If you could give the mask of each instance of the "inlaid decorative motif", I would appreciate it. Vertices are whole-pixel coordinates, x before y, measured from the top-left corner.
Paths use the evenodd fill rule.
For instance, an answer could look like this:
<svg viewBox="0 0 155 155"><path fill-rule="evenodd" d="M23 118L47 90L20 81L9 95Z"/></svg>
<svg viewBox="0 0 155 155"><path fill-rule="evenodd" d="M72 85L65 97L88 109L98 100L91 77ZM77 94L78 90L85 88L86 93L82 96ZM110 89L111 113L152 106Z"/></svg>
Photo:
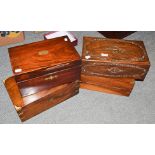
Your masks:
<svg viewBox="0 0 155 155"><path fill-rule="evenodd" d="M95 63L95 62L91 64L84 64L82 68L82 73L90 75L98 76L111 77L131 77L135 78L140 76L144 76L146 74L147 70L144 68L137 66L129 64L120 64L104 63Z"/></svg>
<svg viewBox="0 0 155 155"><path fill-rule="evenodd" d="M123 72L123 70L117 67L113 67L108 69L109 72L114 74Z"/></svg>
<svg viewBox="0 0 155 155"><path fill-rule="evenodd" d="M49 53L48 50L41 50L43 51L39 51L38 54L38 55L42 56L40 55L47 55Z"/></svg>
<svg viewBox="0 0 155 155"><path fill-rule="evenodd" d="M99 38L96 38L85 42L83 50L85 51L85 55L88 56L88 55L90 56L89 59L97 59L113 61L117 62L118 61L134 62L139 61L143 61L145 57L146 53L145 48L139 44L133 41L119 40L111 40Z"/></svg>

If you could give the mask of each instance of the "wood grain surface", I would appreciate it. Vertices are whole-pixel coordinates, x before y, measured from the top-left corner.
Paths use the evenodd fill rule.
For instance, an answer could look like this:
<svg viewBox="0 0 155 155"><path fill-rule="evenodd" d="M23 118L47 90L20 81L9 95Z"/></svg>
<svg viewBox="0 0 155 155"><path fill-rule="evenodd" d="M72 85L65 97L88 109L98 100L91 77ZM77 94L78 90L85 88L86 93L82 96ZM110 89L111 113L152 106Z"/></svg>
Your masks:
<svg viewBox="0 0 155 155"><path fill-rule="evenodd" d="M34 95L23 98L24 103L27 104L27 105L22 108L18 113L21 120L24 121L31 118L40 113L64 101L77 94L78 94L79 90L79 83L75 82L66 84L50 89L43 92L39 92L38 94L34 94ZM31 104L28 102L32 101ZM34 102L34 98L36 98L36 99ZM40 99L37 98L38 96ZM33 102L32 100L33 98Z"/></svg>
<svg viewBox="0 0 155 155"><path fill-rule="evenodd" d="M144 80L145 77L149 69L150 65L149 59L143 42L141 41L126 40L116 39L110 39L91 37L84 37L83 42L82 63L83 68L82 71L83 74L99 76L114 77L126 77L133 78L137 80Z"/></svg>
<svg viewBox="0 0 155 155"><path fill-rule="evenodd" d="M60 38L45 40L20 46L9 48L9 54L11 63L14 76L6 80L5 84L6 88L15 108L17 111L22 121L26 120L59 103L60 103L73 96L79 92L79 84L81 69L81 59L78 53L69 40L70 39L66 36Z"/></svg>
<svg viewBox="0 0 155 155"><path fill-rule="evenodd" d="M119 95L125 96L129 96L134 86L134 81L135 83L134 79L128 78L109 78L93 76L81 75L81 79L80 88L91 90L98 91L106 93L114 94Z"/></svg>
<svg viewBox="0 0 155 155"><path fill-rule="evenodd" d="M23 121L24 121L31 118L40 113L56 105L77 94L78 94L79 90L79 80L73 81L75 82L68 83L55 87L49 88L51 89L46 89L35 94L24 97L21 95L18 87L14 77L10 77L12 78L8 78L4 83L9 95L12 102L22 122Z"/></svg>
<svg viewBox="0 0 155 155"><path fill-rule="evenodd" d="M14 105L14 106L19 107L23 107L24 105L20 91L15 80L15 77L11 77L7 78L4 82L4 84L9 95L11 100Z"/></svg>
<svg viewBox="0 0 155 155"><path fill-rule="evenodd" d="M31 72L44 68L52 67L55 66L70 62L72 62L80 59L80 57L78 53L74 47L72 45L67 36L63 37L62 37L54 39L45 40L28 44L15 47L9 48L9 54L12 67L12 69L15 75L21 75L24 73Z"/></svg>
<svg viewBox="0 0 155 155"><path fill-rule="evenodd" d="M80 79L81 67L82 66L74 66L74 67L66 69L59 71L54 72L41 76L27 80L20 82L17 83L21 93L23 97L26 96L34 94L45 89L53 88L54 87L67 83L73 82Z"/></svg>

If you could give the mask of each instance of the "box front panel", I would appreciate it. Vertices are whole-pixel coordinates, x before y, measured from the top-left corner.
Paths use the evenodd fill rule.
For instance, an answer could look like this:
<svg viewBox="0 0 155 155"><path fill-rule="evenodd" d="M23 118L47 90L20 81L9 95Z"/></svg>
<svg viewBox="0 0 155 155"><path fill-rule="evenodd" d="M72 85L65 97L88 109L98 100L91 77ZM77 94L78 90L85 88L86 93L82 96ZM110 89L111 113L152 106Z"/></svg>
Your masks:
<svg viewBox="0 0 155 155"><path fill-rule="evenodd" d="M15 78L16 82L21 82L27 80L31 80L29 79L35 78L41 76L42 76L55 72L64 70L70 68L77 66L80 66L81 64L81 60L76 60L78 61L71 61L67 63L61 63L61 64L50 67L48 67L42 68L38 70L34 70L33 72L28 72L20 75L16 75Z"/></svg>
<svg viewBox="0 0 155 155"><path fill-rule="evenodd" d="M82 65L82 73L88 75L100 76L105 77L111 77L118 78L116 77L129 78L133 78L139 80L143 80L145 77L148 71L149 67L149 65L144 65L126 64L108 63L89 62L88 62L83 62Z"/></svg>
<svg viewBox="0 0 155 155"><path fill-rule="evenodd" d="M44 94L44 97L40 97L40 99L36 100L35 101L34 99L36 95L31 95L23 99L26 105L26 103L28 104L19 111L18 112L19 118L20 116L21 121L25 121L42 112L62 102L77 94L79 91L79 81L77 81L75 82L66 84L56 87L52 88L54 89L49 90L50 92L47 91L47 94L49 95ZM28 103L31 101L29 100L34 100L32 103Z"/></svg>
<svg viewBox="0 0 155 155"><path fill-rule="evenodd" d="M40 76L36 78L33 78L29 80L27 80L20 82L17 83L21 93L23 97L26 96L34 94L45 89L47 89L61 85L67 83L73 82L80 79L81 67L82 66L76 66L72 68L68 68L61 71L55 72L49 74L43 75L45 76Z"/></svg>

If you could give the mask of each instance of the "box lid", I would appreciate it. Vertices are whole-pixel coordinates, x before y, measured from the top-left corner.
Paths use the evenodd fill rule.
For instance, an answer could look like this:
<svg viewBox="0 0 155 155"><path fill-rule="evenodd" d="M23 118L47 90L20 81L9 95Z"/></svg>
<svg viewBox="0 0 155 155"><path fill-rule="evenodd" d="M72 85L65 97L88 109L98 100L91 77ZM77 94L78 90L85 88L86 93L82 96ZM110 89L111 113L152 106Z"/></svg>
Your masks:
<svg viewBox="0 0 155 155"><path fill-rule="evenodd" d="M9 54L11 62L13 72L15 75L19 75L27 72L31 72L39 69L46 68L59 65L59 64L72 62L76 60L80 60L80 57L78 53L74 47L72 45L67 36L60 37L60 38L45 40L28 44L20 46L9 48Z"/></svg>
<svg viewBox="0 0 155 155"><path fill-rule="evenodd" d="M143 41L126 40L116 39L110 39L91 37L84 37L83 41L83 47L82 60L85 61L92 61L109 62L126 63L145 62L149 62L149 60L146 51Z"/></svg>

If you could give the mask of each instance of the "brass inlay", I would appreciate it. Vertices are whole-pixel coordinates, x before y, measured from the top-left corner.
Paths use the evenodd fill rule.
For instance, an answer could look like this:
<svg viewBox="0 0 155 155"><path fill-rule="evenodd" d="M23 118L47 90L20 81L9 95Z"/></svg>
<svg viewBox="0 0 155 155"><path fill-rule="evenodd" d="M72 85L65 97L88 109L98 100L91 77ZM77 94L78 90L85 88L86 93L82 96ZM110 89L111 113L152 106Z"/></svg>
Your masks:
<svg viewBox="0 0 155 155"><path fill-rule="evenodd" d="M14 105L15 108L17 112L21 110L22 108L23 107L19 107Z"/></svg>
<svg viewBox="0 0 155 155"><path fill-rule="evenodd" d="M57 75L52 75L44 79L47 81L48 80L52 80L58 77Z"/></svg>
<svg viewBox="0 0 155 155"><path fill-rule="evenodd" d="M105 63L100 64L94 63L91 65L86 65L83 67L82 68L82 72L85 73L98 76L113 77L132 77L136 78L136 77L145 75L147 72L148 71L144 68L130 64L121 64ZM108 70L107 68L108 71L112 71L111 74L103 72L103 73L94 72L90 71L87 71L89 70L85 68L89 67L93 67L95 66L108 66ZM140 72L141 70L141 73L133 74L129 75L131 74L125 74L124 72L124 74L122 73L126 70L123 70L124 67L126 67L139 70ZM114 68L116 67L119 69ZM114 76L113 72L114 73L115 73L115 74ZM117 73L119 74L116 74L116 72ZM121 67L122 69L120 69Z"/></svg>
<svg viewBox="0 0 155 155"><path fill-rule="evenodd" d="M39 55L46 55L50 52L47 50L41 50L43 51L39 51L38 54Z"/></svg>
<svg viewBox="0 0 155 155"><path fill-rule="evenodd" d="M133 51L129 51L122 48L116 45L114 45L110 47L102 47L102 44L100 44L100 46L96 48L92 48L92 43L95 41L106 41L106 39L102 38L96 38L92 40L85 43L84 47L84 51L86 51L86 55L90 55L92 59L92 57L98 58L103 60L107 60L110 58L108 57L103 57L100 55L96 54L91 54L91 50L94 53L96 52L94 51L101 51L99 52L104 53L105 51L109 52L110 50L112 54L122 54L127 55L127 57L123 58L121 56L121 59L113 59L113 57L111 61L116 61L114 62L127 60L128 62L139 61L144 61L146 54L146 52L144 48L140 45L132 41L128 41L122 40L124 41L120 40L122 41L118 40L115 40L116 43L127 43L131 45L131 46L135 45L134 46L139 48L143 53L143 55L135 57L129 59L128 56L128 55L132 53L130 52L132 52L136 53Z"/></svg>
<svg viewBox="0 0 155 155"><path fill-rule="evenodd" d="M20 116L24 114L25 113L21 112L18 114Z"/></svg>
<svg viewBox="0 0 155 155"><path fill-rule="evenodd" d="M124 72L124 71L117 67L113 67L106 70L110 71L109 72L114 74Z"/></svg>

